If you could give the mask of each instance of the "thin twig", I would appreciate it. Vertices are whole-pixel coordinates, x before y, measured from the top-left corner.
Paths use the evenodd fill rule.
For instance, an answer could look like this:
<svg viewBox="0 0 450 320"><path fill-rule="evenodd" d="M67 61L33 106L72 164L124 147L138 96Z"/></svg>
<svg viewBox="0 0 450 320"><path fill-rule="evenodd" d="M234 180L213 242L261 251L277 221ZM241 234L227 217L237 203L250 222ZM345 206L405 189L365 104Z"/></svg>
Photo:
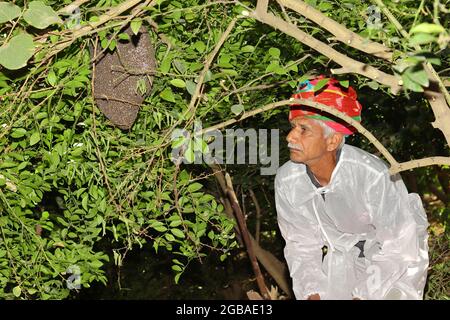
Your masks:
<svg viewBox="0 0 450 320"><path fill-rule="evenodd" d="M393 94L397 94L401 87L396 76L382 72L382 71L374 67L351 58L337 51L330 46L318 40L312 36L304 32L295 26L276 16L263 10L265 6L261 4L259 0L255 11L248 13L249 16L261 22L276 28L306 45L334 61L343 67L339 69L331 69L332 73L336 74L349 73L356 73L376 81L384 85L388 86Z"/></svg>
<svg viewBox="0 0 450 320"><path fill-rule="evenodd" d="M382 44L374 42L366 38L363 38L332 19L328 17L318 10L303 1L297 0L277 0L277 1L281 7L285 6L295 11L299 14L312 21L321 27L334 35L337 40L347 45L366 53L389 61L393 60L392 50Z"/></svg>
<svg viewBox="0 0 450 320"><path fill-rule="evenodd" d="M219 51L225 41L233 29L236 22L238 18L234 18L229 24L227 28L222 35L213 50L208 56L207 60L205 61L203 69L199 76L195 90L187 110L184 114L183 118L192 111L195 107L196 103L200 96L201 87L202 87L204 79L215 57Z"/></svg>
<svg viewBox="0 0 450 320"><path fill-rule="evenodd" d="M259 289L263 297L267 300L271 299L270 298L269 292L265 284L264 279L262 274L256 257L253 248L251 241L249 237L249 232L246 225L243 214L241 210L235 193L233 187L229 174L227 173L225 177L227 185L227 193L234 211L244 243L247 249L247 252L251 261L252 267L254 271Z"/></svg>

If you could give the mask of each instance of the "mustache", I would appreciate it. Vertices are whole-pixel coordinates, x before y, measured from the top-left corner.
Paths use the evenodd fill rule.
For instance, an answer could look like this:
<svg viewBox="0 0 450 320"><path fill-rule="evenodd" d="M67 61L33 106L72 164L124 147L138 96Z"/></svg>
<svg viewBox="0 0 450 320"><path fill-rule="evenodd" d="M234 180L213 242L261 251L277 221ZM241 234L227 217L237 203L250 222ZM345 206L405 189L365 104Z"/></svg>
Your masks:
<svg viewBox="0 0 450 320"><path fill-rule="evenodd" d="M300 147L299 145L292 143L288 143L288 148L298 150L298 151L302 151L301 145Z"/></svg>

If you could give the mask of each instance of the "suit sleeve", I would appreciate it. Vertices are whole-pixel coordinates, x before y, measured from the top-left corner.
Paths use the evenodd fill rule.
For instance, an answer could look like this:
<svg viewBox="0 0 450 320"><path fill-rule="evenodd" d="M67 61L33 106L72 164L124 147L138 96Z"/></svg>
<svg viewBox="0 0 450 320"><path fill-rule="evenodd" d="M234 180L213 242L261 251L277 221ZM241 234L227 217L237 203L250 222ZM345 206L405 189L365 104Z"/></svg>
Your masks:
<svg viewBox="0 0 450 320"><path fill-rule="evenodd" d="M321 299L325 298L327 286L327 279L322 270L322 248L324 244L319 233L316 225L305 217L299 209L293 208L287 199L284 187L277 178L275 181L275 194L278 222L281 233L286 243L284 251L284 255L288 265L293 284L293 290L297 299L306 299L311 295L316 293L320 295Z"/></svg>
<svg viewBox="0 0 450 320"><path fill-rule="evenodd" d="M372 218L372 222L375 228L375 242L378 247L368 259L367 276L355 288L353 295L364 299L422 299L427 274L428 262L427 228L428 224L426 216L420 197L416 194L409 194L399 175L391 177L386 171L368 188L366 195Z"/></svg>

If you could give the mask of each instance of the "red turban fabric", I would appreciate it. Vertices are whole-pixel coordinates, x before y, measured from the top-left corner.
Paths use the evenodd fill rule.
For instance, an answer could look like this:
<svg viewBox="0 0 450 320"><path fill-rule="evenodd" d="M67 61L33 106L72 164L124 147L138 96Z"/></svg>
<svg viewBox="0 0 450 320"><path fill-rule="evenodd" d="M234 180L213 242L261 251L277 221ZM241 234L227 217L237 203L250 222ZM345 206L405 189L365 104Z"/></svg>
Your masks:
<svg viewBox="0 0 450 320"><path fill-rule="evenodd" d="M352 87L345 88L340 85L338 80L331 78L328 81L321 89L315 92L314 87L318 81L325 78L323 75L313 80L307 80L301 83L300 84L296 93L292 95L292 98L301 99L308 99L331 107L339 111L344 113L355 120L359 122L361 121L361 112L362 106L357 100L357 95L355 91ZM337 119L330 118L330 115L317 109L302 105L295 105L296 104L290 106L289 121L299 116L303 116L316 119L321 120L327 125L336 131L347 135L351 135L357 130L346 123L337 122Z"/></svg>

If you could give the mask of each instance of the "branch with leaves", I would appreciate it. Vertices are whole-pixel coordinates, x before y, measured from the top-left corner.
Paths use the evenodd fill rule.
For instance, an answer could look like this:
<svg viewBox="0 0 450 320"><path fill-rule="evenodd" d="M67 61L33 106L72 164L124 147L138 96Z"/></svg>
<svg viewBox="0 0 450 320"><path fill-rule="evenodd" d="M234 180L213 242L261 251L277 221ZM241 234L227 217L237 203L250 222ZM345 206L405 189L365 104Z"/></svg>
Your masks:
<svg viewBox="0 0 450 320"><path fill-rule="evenodd" d="M445 137L448 145L450 146L450 95L443 81L429 62L424 62L423 67L427 75L430 80L428 86L424 88L424 95L430 104L430 105L435 116L435 120L432 124L434 128L441 130ZM373 3L380 7L383 12L392 23L401 35L406 39L410 39L410 36L400 23L381 0L372 0ZM419 44L415 44L414 47L416 51L420 52L422 49Z"/></svg>
<svg viewBox="0 0 450 320"><path fill-rule="evenodd" d="M257 9L247 14L251 17L261 22L269 25L293 37L299 41L341 65L341 68L331 70L333 74L356 73L376 81L389 87L392 93L397 94L401 87L399 81L396 76L388 74L379 70L374 67L355 60L339 52L328 45L316 39L312 36L304 32L292 24L272 14L267 12L267 0L259 0L256 8Z"/></svg>
<svg viewBox="0 0 450 320"><path fill-rule="evenodd" d="M291 9L308 19L312 21L322 28L333 34L336 40L361 51L382 59L389 61L393 61L393 55L391 49L382 44L371 41L362 37L343 26L308 4L300 0L276 0L279 4Z"/></svg>
<svg viewBox="0 0 450 320"><path fill-rule="evenodd" d="M329 58L343 67L330 70L334 74L356 73L376 81L389 87L394 94L398 93L403 84L402 80L393 75L387 74L371 66L352 59L302 31L293 24L282 19L268 12L268 6L269 0L258 0L256 9L248 14L252 17L275 28L280 30ZM288 7L317 24L322 28L335 35L336 39L363 52L391 61L392 57L391 49L385 46L360 37L343 26L302 1L286 0L276 0L280 5ZM429 102L435 116L435 121L431 124L443 133L449 146L450 144L450 110L448 106L450 102L450 96L443 82L430 63L426 62L423 67L432 81L425 90L425 97ZM388 18L404 37L408 39L409 35L386 7L381 0L372 0L375 4L379 5ZM434 88L433 82L437 83L438 88ZM420 50L420 46L416 44L415 49Z"/></svg>
<svg viewBox="0 0 450 320"><path fill-rule="evenodd" d="M390 173L395 174L399 172L419 167L434 165L450 165L450 157L433 157L409 161L400 164L374 135L358 122L345 114L326 105L306 99L289 99L269 104L242 114L239 118L231 119L202 130L196 134L199 135L216 130L219 130L248 118L252 117L260 113L284 106L289 105L305 105L330 114L344 121L355 128L358 132L368 139L368 141L372 143L390 164Z"/></svg>

